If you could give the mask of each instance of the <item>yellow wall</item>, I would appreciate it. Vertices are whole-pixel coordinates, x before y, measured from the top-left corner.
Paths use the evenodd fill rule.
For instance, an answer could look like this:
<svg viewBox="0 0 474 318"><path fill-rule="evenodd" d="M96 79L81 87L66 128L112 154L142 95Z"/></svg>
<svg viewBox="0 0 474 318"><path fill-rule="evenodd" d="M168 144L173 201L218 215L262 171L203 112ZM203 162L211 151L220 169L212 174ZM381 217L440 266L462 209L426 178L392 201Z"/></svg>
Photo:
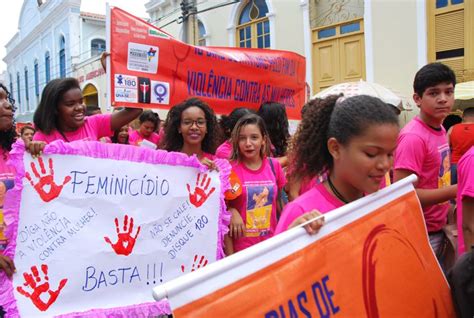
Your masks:
<svg viewBox="0 0 474 318"><path fill-rule="evenodd" d="M416 1L399 1L373 0L371 5L373 56L373 81L398 91L410 99L413 93L412 85L414 76L419 68L418 63L417 21ZM418 113L417 107L412 111L402 115L402 121L406 121Z"/></svg>

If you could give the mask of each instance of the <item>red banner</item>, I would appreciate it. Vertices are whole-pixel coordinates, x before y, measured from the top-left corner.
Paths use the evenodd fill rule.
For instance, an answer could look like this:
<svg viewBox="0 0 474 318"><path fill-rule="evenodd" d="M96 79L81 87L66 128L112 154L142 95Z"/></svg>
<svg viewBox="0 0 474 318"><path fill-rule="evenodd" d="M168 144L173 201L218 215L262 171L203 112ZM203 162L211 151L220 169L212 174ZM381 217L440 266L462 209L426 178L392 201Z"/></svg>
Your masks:
<svg viewBox="0 0 474 318"><path fill-rule="evenodd" d="M301 108L305 101L305 58L295 53L283 51L272 50L192 46L177 40L164 32L140 19L118 8L111 8L109 23L111 63L109 75L110 99L111 105L115 107L119 106L168 109L190 97L197 97L205 101L219 114L226 114L236 107L246 107L257 109L263 102L280 102L286 106L288 117L292 119L299 119Z"/></svg>

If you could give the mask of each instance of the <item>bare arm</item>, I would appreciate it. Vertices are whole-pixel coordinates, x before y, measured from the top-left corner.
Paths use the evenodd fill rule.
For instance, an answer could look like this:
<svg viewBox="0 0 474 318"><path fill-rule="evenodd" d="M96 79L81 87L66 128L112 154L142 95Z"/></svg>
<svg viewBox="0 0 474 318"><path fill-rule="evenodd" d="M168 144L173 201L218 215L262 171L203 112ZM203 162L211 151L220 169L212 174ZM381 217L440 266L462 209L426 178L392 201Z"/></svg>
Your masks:
<svg viewBox="0 0 474 318"><path fill-rule="evenodd" d="M427 206L442 203L455 198L457 191L457 185L453 185L446 187L438 189L421 189L417 188L417 183L414 184L416 192L422 206ZM398 181L414 173L412 171L400 169L394 171L394 182Z"/></svg>
<svg viewBox="0 0 474 318"><path fill-rule="evenodd" d="M288 160L287 156L282 156L284 157L280 157L276 158L280 164L282 168L285 168L288 164Z"/></svg>
<svg viewBox="0 0 474 318"><path fill-rule="evenodd" d="M464 238L464 242L466 251L470 251L470 247L474 245L474 197L464 197L462 201L463 220L462 227Z"/></svg>
<svg viewBox="0 0 474 318"><path fill-rule="evenodd" d="M117 130L121 128L123 126L129 123L140 115L143 111L143 109L137 108L126 108L122 110L112 114L111 125L111 129L113 130Z"/></svg>

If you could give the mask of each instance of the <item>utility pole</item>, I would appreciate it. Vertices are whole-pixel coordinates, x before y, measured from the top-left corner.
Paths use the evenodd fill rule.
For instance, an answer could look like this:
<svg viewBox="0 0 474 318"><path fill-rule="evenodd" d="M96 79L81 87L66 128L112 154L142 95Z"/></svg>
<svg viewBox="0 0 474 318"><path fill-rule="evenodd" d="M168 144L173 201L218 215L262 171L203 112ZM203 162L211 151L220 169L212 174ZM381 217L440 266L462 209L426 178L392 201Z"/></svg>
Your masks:
<svg viewBox="0 0 474 318"><path fill-rule="evenodd" d="M183 24L183 41L186 43L196 45L198 37L197 14L197 9L196 0L182 0L180 4Z"/></svg>

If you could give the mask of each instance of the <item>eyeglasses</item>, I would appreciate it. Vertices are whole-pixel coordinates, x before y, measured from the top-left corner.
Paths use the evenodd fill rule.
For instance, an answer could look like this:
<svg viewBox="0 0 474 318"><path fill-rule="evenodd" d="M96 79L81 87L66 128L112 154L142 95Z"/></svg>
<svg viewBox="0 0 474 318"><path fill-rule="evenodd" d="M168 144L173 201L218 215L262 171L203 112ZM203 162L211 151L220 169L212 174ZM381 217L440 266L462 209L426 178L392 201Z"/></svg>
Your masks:
<svg viewBox="0 0 474 318"><path fill-rule="evenodd" d="M194 120L186 119L181 121L181 125L189 127L192 127L195 123L196 125L196 126L201 128L206 126L207 121L205 119L199 118L201 119Z"/></svg>

